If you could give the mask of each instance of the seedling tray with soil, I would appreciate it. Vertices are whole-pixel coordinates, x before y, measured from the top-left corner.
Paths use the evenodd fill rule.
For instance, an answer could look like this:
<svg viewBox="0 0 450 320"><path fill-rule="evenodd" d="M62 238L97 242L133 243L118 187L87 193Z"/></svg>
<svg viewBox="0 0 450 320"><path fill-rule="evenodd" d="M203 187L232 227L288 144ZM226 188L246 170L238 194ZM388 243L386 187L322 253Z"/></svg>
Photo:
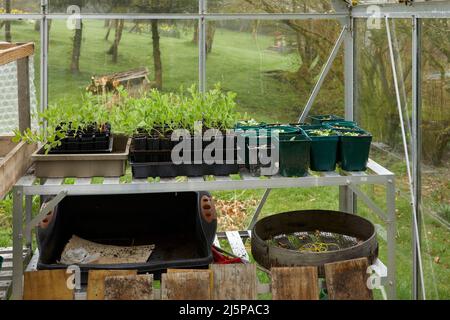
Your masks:
<svg viewBox="0 0 450 320"><path fill-rule="evenodd" d="M35 163L35 176L42 178L55 178L74 177L78 178L101 177L117 177L125 174L126 162L128 158L131 141L128 137L120 135L115 135L112 153L80 154L46 154L44 146L31 156Z"/></svg>
<svg viewBox="0 0 450 320"><path fill-rule="evenodd" d="M48 154L79 154L102 153L108 153L112 152L113 146L113 138L111 134L111 126L108 124L101 125L100 127L95 124L91 124L83 128L78 128L78 130L71 130L66 133L66 137L60 140L60 146L54 147L49 150ZM57 130L62 130L61 128L57 128ZM61 124L62 127L65 124Z"/></svg>

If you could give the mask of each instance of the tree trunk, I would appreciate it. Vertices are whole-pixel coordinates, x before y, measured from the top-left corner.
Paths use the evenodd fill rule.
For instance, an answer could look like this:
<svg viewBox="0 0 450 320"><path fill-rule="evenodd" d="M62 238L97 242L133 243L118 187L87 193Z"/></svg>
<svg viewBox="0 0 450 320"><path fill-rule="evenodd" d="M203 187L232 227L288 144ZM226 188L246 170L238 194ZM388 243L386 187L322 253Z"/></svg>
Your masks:
<svg viewBox="0 0 450 320"><path fill-rule="evenodd" d="M5 30L5 41L8 42L12 42L11 29L11 22L8 20L4 22ZM11 13L11 0L5 0L5 12L7 13Z"/></svg>
<svg viewBox="0 0 450 320"><path fill-rule="evenodd" d="M80 71L80 67L79 65L81 52L82 38L82 32L83 24L81 20L80 19L80 23L79 28L75 29L75 33L74 35L73 42L72 59L70 69L73 74L78 74Z"/></svg>
<svg viewBox="0 0 450 320"><path fill-rule="evenodd" d="M124 26L124 21L125 20L121 19L120 20L116 20L115 25L116 25L115 32L115 37L114 42L111 47L107 54L112 54L112 62L117 64L118 60L118 52L119 46L122 36L122 34Z"/></svg>
<svg viewBox="0 0 450 320"><path fill-rule="evenodd" d="M196 21L194 23L194 29L193 38L192 40L193 44L198 45L199 37L199 23L200 22Z"/></svg>
<svg viewBox="0 0 450 320"><path fill-rule="evenodd" d="M109 28L110 26L110 19L105 19L104 22L104 28Z"/></svg>
<svg viewBox="0 0 450 320"><path fill-rule="evenodd" d="M206 53L208 54L212 52L213 45L215 33L216 31L216 22L214 21L210 21L212 22L208 22L207 26L206 39Z"/></svg>
<svg viewBox="0 0 450 320"><path fill-rule="evenodd" d="M118 21L116 20L114 20L114 22L110 20L106 20L108 21L108 28L107 32L105 36L105 40L107 41L109 40L109 36L112 28L114 24Z"/></svg>
<svg viewBox="0 0 450 320"><path fill-rule="evenodd" d="M162 90L162 85L163 81L162 76L162 63L161 59L160 42L160 38L158 28L158 21L156 20L151 20L152 37L153 43L153 53L154 65L155 79L156 87L158 90Z"/></svg>

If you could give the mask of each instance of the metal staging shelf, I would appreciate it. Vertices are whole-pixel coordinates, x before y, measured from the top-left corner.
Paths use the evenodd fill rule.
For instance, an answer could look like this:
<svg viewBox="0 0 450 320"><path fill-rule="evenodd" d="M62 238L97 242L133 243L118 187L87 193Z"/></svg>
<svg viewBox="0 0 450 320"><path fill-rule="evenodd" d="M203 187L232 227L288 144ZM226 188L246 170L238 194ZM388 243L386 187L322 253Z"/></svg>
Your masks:
<svg viewBox="0 0 450 320"><path fill-rule="evenodd" d="M387 297L394 300L396 296L395 259L395 178L394 174L370 159L367 172L311 172L307 177L289 178L279 176L265 177L254 177L244 170L238 175L218 177L173 178L167 179L134 179L130 182L121 182L120 177L112 178L104 178L100 184L97 179L94 184L91 178L76 178L74 184L64 184L65 179L38 179L33 175L27 175L21 178L13 189L13 282L12 299L21 299L23 290L23 282L24 260L20 253L23 249L24 239L27 248L32 252L32 230L66 195L125 194L206 191L257 189L266 189L266 193L256 211L249 229L257 219L271 189L284 188L308 188L313 187L336 186L340 188L340 211L351 211L352 205L348 203L348 194L356 194L386 224L387 244L387 277L382 279L382 283L386 288ZM386 186L386 208L382 209L360 189L360 185L374 185L377 184ZM244 254L243 241L250 235L247 231L243 233L219 233L218 237L226 238L234 252ZM32 212L32 197L36 195L53 195L55 196L34 218ZM22 224L25 217L25 226Z"/></svg>

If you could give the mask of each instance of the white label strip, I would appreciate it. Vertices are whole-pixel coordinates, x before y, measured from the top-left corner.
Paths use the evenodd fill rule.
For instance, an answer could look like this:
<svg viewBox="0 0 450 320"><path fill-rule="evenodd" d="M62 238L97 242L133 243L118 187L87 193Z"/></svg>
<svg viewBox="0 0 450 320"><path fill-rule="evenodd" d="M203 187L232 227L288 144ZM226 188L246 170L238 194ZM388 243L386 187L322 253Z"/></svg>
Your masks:
<svg viewBox="0 0 450 320"><path fill-rule="evenodd" d="M230 246L234 254L239 257L249 260L249 257L244 244L242 240L238 231L228 231L230 232L226 232L226 235L228 240L230 244Z"/></svg>

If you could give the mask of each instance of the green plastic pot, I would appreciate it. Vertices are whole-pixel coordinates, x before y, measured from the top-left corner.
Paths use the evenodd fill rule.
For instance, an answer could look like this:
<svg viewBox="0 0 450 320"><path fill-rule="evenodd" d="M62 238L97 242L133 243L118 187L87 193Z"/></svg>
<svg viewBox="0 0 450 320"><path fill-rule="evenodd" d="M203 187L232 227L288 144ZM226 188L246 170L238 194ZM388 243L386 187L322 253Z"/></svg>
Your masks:
<svg viewBox="0 0 450 320"><path fill-rule="evenodd" d="M235 125L235 129L240 129L245 131L248 130L257 129L262 128L266 126L266 125L267 124L262 122L257 125L246 125L240 124L239 122Z"/></svg>
<svg viewBox="0 0 450 320"><path fill-rule="evenodd" d="M311 170L316 171L334 171L336 168L337 159L337 155L339 140L339 136L337 133L332 136L315 136L311 134L311 130L324 129L328 129L327 127L321 126L309 126L312 127L319 127L307 130L306 129L306 133L311 140L310 161L310 166Z"/></svg>
<svg viewBox="0 0 450 320"><path fill-rule="evenodd" d="M330 122L326 122L323 124L335 130L363 130L359 127L358 127L357 123L352 121L334 121ZM345 127L345 129L341 128L335 128L338 127Z"/></svg>
<svg viewBox="0 0 450 320"><path fill-rule="evenodd" d="M339 116L333 115L316 115L314 116L310 116L311 122L314 125L319 125L325 122L334 121L345 121L345 119Z"/></svg>
<svg viewBox="0 0 450 320"><path fill-rule="evenodd" d="M341 134L339 138L339 158L338 160L342 169L346 171L363 171L367 170L367 165L371 146L372 138L371 134L363 130L356 131L354 130L336 130ZM341 135L346 132L365 134L362 136L347 136Z"/></svg>
<svg viewBox="0 0 450 320"><path fill-rule="evenodd" d="M259 147L263 144L267 144L270 149L272 142L272 134L274 130L282 130L283 132L278 133L278 137L283 137L287 139L300 133L300 129L289 126L267 126L269 127L257 128L259 129L254 128L251 130L245 130L241 133L245 140L245 164L248 169L250 164L249 153L249 146Z"/></svg>
<svg viewBox="0 0 450 320"><path fill-rule="evenodd" d="M286 177L302 177L308 174L310 159L310 154L311 140L303 131L301 133L291 137L285 136L281 136L278 138L279 146L279 174Z"/></svg>

